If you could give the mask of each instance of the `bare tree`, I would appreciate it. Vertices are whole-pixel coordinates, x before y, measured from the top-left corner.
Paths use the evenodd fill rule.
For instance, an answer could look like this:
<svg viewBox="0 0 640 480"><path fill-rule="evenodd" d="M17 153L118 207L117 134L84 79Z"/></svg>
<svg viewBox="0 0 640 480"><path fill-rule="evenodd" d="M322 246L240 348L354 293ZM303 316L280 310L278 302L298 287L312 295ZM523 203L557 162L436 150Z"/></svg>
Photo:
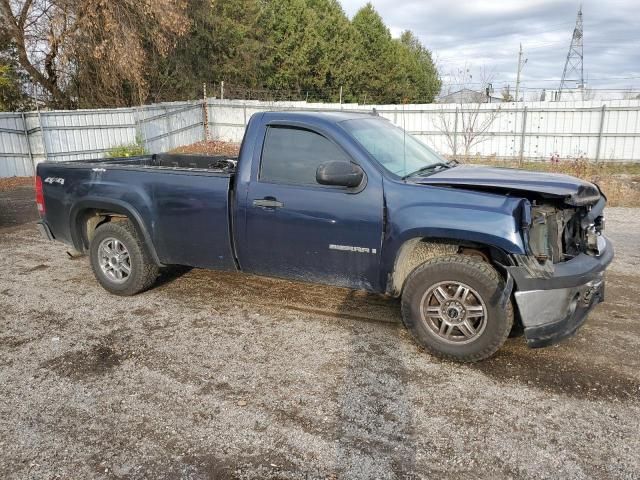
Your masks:
<svg viewBox="0 0 640 480"><path fill-rule="evenodd" d="M145 92L144 70L147 63L147 51L168 52L176 38L186 32L189 24L185 16L186 0L56 0L0 0L0 36L7 38L15 45L19 64L29 76L31 81L46 93L48 102L53 106L68 108L76 105L80 97L90 97L93 104L122 104L126 97L139 99Z"/></svg>
<svg viewBox="0 0 640 480"><path fill-rule="evenodd" d="M486 133L502 111L499 106L493 109L481 108L489 101L491 89L491 75L487 74L485 70L481 69L478 81L474 82L469 68L465 67L449 77L459 88L459 92L469 93L458 97L455 113L452 117L451 107L442 107L439 112L435 123L438 130L445 135L448 144L455 157L458 153L458 147L461 142L465 158L469 156L471 149L487 139ZM476 90L469 89L471 85L476 86Z"/></svg>

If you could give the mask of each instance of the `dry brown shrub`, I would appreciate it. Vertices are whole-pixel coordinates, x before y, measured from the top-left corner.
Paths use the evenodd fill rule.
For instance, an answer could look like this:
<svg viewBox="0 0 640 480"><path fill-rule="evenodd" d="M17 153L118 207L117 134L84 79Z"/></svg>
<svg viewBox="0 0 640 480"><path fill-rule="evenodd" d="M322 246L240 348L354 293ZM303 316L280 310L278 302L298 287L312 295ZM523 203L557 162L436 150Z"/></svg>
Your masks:
<svg viewBox="0 0 640 480"><path fill-rule="evenodd" d="M613 207L640 207L640 184L632 182L628 179L617 178L612 176L601 178L595 178L591 180L598 184L607 198L607 205Z"/></svg>
<svg viewBox="0 0 640 480"><path fill-rule="evenodd" d="M176 148L171 153L201 154L208 155L219 155L238 156L240 145L236 143L220 141L203 141L197 143Z"/></svg>

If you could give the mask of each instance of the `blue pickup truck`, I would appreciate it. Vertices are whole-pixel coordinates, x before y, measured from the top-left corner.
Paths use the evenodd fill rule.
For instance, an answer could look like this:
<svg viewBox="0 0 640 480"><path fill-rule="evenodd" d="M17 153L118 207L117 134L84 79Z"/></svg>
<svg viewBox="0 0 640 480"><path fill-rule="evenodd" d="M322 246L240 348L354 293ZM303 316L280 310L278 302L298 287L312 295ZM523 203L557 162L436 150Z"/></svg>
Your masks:
<svg viewBox="0 0 640 480"><path fill-rule="evenodd" d="M529 347L547 346L573 334L604 296L604 271L613 258L613 248L603 234L605 197L595 185L572 177L510 169L467 166L446 160L407 133L374 113L301 112L259 112L249 120L238 158L161 154L129 158L38 164L36 198L41 217L38 227L46 238L67 243L77 252L88 253L97 282L114 295L132 295L152 287L161 268L176 265L235 271L361 289L401 298L402 319L417 342L434 355L470 363L493 355L509 335L524 334Z"/></svg>

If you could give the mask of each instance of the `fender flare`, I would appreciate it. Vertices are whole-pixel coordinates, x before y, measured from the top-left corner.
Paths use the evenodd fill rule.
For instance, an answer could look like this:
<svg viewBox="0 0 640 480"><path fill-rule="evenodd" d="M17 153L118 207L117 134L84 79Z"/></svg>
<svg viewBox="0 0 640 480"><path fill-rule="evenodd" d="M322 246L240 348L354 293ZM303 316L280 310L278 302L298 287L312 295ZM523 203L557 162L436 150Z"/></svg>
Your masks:
<svg viewBox="0 0 640 480"><path fill-rule="evenodd" d="M393 258L387 269L385 290L387 294L396 297L400 295L404 283L410 272L427 258L454 253L453 251L448 251L451 246L457 245L468 240L457 236L429 235L421 235L410 236L404 240L395 251ZM414 248L423 243L431 252L422 252L418 257L408 261L408 265L398 265L406 255L412 255ZM491 242L473 241L473 243L498 250L507 255L510 253L501 245Z"/></svg>
<svg viewBox="0 0 640 480"><path fill-rule="evenodd" d="M105 210L127 216L131 220L139 234L141 234L155 264L160 267L166 266L160 260L158 256L152 239L139 212L131 205L123 201L111 198L107 199L100 197L85 197L71 208L69 219L71 237L74 247L79 251L85 251L81 230L78 227L78 219L80 214L84 211L94 209Z"/></svg>

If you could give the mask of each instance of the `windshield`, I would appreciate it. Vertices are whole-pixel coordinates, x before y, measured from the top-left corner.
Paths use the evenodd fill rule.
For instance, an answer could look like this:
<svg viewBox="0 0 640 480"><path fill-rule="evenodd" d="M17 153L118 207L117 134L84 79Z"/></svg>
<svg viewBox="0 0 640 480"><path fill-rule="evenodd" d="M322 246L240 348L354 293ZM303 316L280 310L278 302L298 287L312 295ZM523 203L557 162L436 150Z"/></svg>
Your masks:
<svg viewBox="0 0 640 480"><path fill-rule="evenodd" d="M341 122L341 126L360 142L370 155L388 171L401 177L405 177L422 170L446 163L446 161L435 152L402 129L395 126L390 122L379 118L368 118L364 119L349 120Z"/></svg>

